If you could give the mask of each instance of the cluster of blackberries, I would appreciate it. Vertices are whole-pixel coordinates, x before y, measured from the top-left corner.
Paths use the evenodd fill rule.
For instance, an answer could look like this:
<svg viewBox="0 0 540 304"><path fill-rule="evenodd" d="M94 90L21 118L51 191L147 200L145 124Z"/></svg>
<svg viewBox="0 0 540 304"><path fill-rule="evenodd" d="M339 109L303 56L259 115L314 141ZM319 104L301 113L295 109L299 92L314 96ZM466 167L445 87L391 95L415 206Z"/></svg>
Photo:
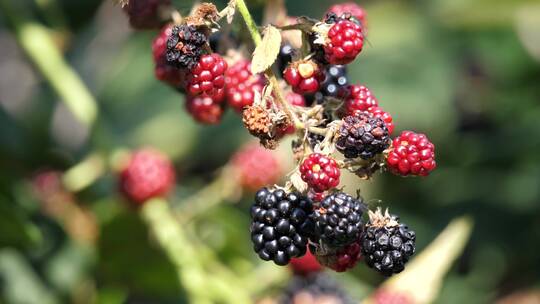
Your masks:
<svg viewBox="0 0 540 304"><path fill-rule="evenodd" d="M292 259L302 257L308 252L313 254L319 263L339 272L345 271L355 266L363 255L367 264L386 276L402 271L406 262L414 252L414 232L408 230L406 226L397 222L397 218L371 211L368 223L364 223L362 218L367 208L362 199L357 199L343 192L338 192L328 195L318 204L306 196L294 192L288 193L281 189L273 190L263 188L255 194L255 201L251 209L251 237L254 249L261 259L268 261L272 260L278 265L287 265ZM307 269L318 269L310 265Z"/></svg>
<svg viewBox="0 0 540 304"><path fill-rule="evenodd" d="M254 250L261 259L283 265L302 257L309 251L318 263L340 272L352 268L363 256L367 265L386 275L400 272L414 251L415 235L394 216L377 212L369 212L369 219L364 215L368 209L362 198L355 198L339 190L341 169L346 169L367 178L383 167L396 174L426 176L436 167L434 146L425 135L406 131L392 141L394 126L393 117L381 108L376 97L366 86L349 83L346 65L354 61L363 49L366 32L366 12L354 3L332 5L321 22L313 23L301 18L298 22L309 22L302 25L302 51L295 49L300 43L284 32L277 63L282 80L280 88L290 85L283 94L291 107L286 112L285 105L271 102L281 94L263 94L267 81L264 75L252 73L250 61L237 52L220 49L219 42L228 38L212 29L217 19L204 19L219 14L214 4L203 3L182 21L165 25L153 44L156 77L186 94L186 109L200 123L214 124L219 122L226 108L230 107L242 115L242 121L250 133L259 138L264 147L275 147L281 137L295 132L299 125L298 140L294 146L298 169L286 189L262 188L257 193L251 211L251 238ZM277 180L276 170L263 173L266 167L279 167L271 157L251 148L238 155L233 161L240 184L252 191ZM151 0L144 7L139 0L132 0L126 10L132 23L148 28L161 25L159 15L163 8L171 5L170 0ZM148 182L149 187L127 192L139 199L167 190ZM138 180L137 166L126 174L124 186L129 189L131 180ZM341 160L331 157L335 150L343 155ZM302 108L309 106L319 110L320 104L322 111L310 111ZM142 19L147 19L148 23L143 26ZM163 174L162 179L170 178Z"/></svg>

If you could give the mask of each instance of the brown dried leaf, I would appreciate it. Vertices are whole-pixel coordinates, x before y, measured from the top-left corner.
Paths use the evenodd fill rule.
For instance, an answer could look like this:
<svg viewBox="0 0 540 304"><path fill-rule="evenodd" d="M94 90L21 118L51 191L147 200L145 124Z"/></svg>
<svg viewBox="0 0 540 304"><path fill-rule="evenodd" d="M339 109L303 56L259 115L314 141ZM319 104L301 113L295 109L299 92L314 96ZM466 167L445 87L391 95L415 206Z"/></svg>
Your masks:
<svg viewBox="0 0 540 304"><path fill-rule="evenodd" d="M233 20L235 12L236 12L236 0L230 0L226 8L221 11L220 13L220 17L226 17L228 23L231 24Z"/></svg>
<svg viewBox="0 0 540 304"><path fill-rule="evenodd" d="M281 36L280 31L273 26L269 25L264 29L262 41L256 48L254 52L251 66L251 70L253 74L264 72L268 68L274 63L279 53L281 42Z"/></svg>

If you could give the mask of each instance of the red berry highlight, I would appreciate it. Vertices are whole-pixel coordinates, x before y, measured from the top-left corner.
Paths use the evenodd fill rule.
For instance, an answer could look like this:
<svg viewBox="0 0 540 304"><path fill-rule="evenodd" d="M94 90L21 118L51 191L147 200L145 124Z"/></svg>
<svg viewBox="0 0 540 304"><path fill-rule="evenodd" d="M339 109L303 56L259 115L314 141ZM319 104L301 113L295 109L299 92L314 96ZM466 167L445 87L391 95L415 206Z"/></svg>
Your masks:
<svg viewBox="0 0 540 304"><path fill-rule="evenodd" d="M256 191L265 186L277 183L281 177L282 169L277 156L275 153L262 147L258 144L248 144L236 153L232 158L231 162L236 171L239 175L239 184L244 188L250 191Z"/></svg>
<svg viewBox="0 0 540 304"><path fill-rule="evenodd" d="M209 55L202 55L195 67L191 70L187 80L187 91L192 96L198 96L200 95L210 97L216 102L222 101L225 96L225 73L228 66L224 59L218 54L214 53Z"/></svg>
<svg viewBox="0 0 540 304"><path fill-rule="evenodd" d="M345 116L350 115L355 115L358 111L362 112L367 110L372 107L378 107L378 102L376 98L370 90L366 86L360 85L348 85L344 90L340 91L340 97L344 98L344 103L343 107Z"/></svg>
<svg viewBox="0 0 540 304"><path fill-rule="evenodd" d="M322 192L334 188L339 185L340 170L337 163L334 159L319 153L312 153L304 160L300 167L301 178L316 192Z"/></svg>
<svg viewBox="0 0 540 304"><path fill-rule="evenodd" d="M252 75L250 67L251 63L247 60L240 60L227 70L225 76L227 103L240 114L244 107L252 105L255 97L255 92L261 93L265 84L265 80L262 74Z"/></svg>
<svg viewBox="0 0 540 304"><path fill-rule="evenodd" d="M173 166L170 160L160 152L153 149L147 148L134 152L131 156L126 167L120 172L120 190L130 201L137 205L141 205L146 201L152 198L166 196L173 188L175 181L175 174Z"/></svg>
<svg viewBox="0 0 540 304"><path fill-rule="evenodd" d="M435 147L424 134L420 134L410 131L403 131L400 136L399 136L393 140L392 150L388 155L386 162L389 169L395 174L405 176L409 175L426 176L436 168L435 153Z"/></svg>
<svg viewBox="0 0 540 304"><path fill-rule="evenodd" d="M308 248L305 255L299 258L292 258L289 264L295 274L298 275L305 276L314 273L322 271L323 267L319 263L316 258Z"/></svg>
<svg viewBox="0 0 540 304"><path fill-rule="evenodd" d="M286 81L292 88L295 93L302 94L309 94L314 93L318 91L320 87L320 83L325 80L324 74L320 68L312 61L306 61L304 62L298 62L290 64L285 70L283 74L283 77Z"/></svg>
<svg viewBox="0 0 540 304"><path fill-rule="evenodd" d="M186 103L186 109L196 121L203 124L212 125L217 124L220 122L224 112L224 106L219 102L215 102L212 97L204 96L188 97Z"/></svg>
<svg viewBox="0 0 540 304"><path fill-rule="evenodd" d="M363 35L361 26L349 20L340 20L332 26L328 32L328 37L327 42L324 46L325 59L331 64L347 64L353 61L363 48L364 35Z"/></svg>

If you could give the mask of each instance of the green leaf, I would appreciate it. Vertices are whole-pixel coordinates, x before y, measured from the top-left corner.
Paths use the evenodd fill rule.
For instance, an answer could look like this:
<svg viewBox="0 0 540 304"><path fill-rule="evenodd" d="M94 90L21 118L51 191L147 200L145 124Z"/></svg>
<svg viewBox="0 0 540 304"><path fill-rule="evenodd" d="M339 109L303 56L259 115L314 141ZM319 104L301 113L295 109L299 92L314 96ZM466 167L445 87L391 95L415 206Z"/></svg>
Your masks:
<svg viewBox="0 0 540 304"><path fill-rule="evenodd" d="M265 29L263 33L263 37L261 42L256 48L254 52L251 66L251 70L253 74L255 74L263 72L273 64L278 56L281 43L281 35L280 31L273 26L269 25Z"/></svg>

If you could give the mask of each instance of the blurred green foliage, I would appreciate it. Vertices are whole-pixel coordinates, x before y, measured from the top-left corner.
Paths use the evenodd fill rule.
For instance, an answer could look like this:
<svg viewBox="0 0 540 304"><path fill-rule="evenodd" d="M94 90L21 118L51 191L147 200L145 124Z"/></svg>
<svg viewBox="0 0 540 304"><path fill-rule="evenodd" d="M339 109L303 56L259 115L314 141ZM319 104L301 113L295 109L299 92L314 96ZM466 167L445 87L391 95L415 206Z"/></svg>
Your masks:
<svg viewBox="0 0 540 304"><path fill-rule="evenodd" d="M31 18L51 28L68 62L81 77L97 100L100 113L96 123L89 131L79 125L38 73L24 74L30 63L17 46L5 16L0 11L0 130L0 302L12 303L99 302L105 303L132 302L185 303L186 298L173 268L153 241L138 215L125 207L115 193L116 185L113 176L107 175L72 199L95 215L100 235L95 249L71 239L65 223L44 215L30 190L29 179L35 172L44 168L66 170L93 152L109 154L121 149L150 145L163 150L173 158L181 177L173 202L179 202L205 185L213 174L248 137L236 114L229 111L221 125L201 128L184 112L182 96L154 78L150 47L154 32L131 33L121 10L104 1L88 0L64 0L34 1L26 0L16 3ZM534 1L457 1L453 0L419 1L366 1L369 21L367 48L349 70L350 81L366 84L374 91L382 106L393 115L398 130L411 129L427 133L436 145L438 168L429 178L404 179L387 174L375 177L373 181L351 184L370 194L369 201L383 200L417 232L420 250L428 244L453 217L469 213L476 223L471 242L445 281L438 303L491 303L500 296L520 289L540 286L540 260L538 256L540 232L540 27L533 21L540 19L539 3ZM250 250L247 213L249 200L247 196L239 205L223 204L209 211L188 226L192 234L215 252L220 260L240 276L248 276L259 264ZM359 298L379 284L382 278L360 265L351 273L340 277ZM321 17L329 1L315 0L308 5L303 1L287 1L291 15ZM263 1L249 1L256 16L260 17ZM190 1L176 1L177 7L185 11L190 9Z"/></svg>

